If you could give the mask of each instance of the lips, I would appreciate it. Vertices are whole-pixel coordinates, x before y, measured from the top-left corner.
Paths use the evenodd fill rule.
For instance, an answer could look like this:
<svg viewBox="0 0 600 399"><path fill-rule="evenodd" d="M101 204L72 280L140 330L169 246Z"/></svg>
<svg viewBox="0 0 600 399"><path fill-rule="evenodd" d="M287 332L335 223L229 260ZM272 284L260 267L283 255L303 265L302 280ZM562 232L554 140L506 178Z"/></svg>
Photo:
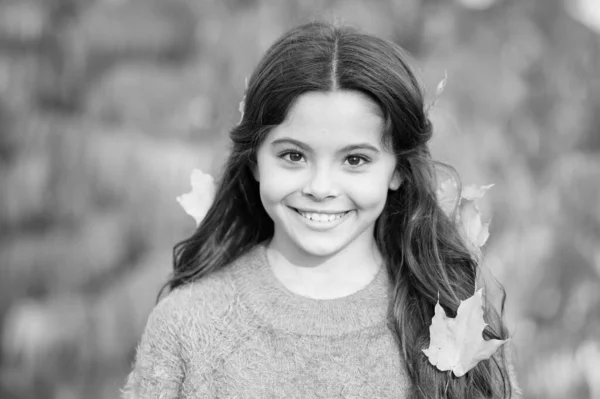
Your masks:
<svg viewBox="0 0 600 399"><path fill-rule="evenodd" d="M308 211L297 209L298 208L288 207L303 217L303 218L314 222L323 223L329 223L334 222L341 219L349 213L350 211L333 212L315 211L312 210Z"/></svg>

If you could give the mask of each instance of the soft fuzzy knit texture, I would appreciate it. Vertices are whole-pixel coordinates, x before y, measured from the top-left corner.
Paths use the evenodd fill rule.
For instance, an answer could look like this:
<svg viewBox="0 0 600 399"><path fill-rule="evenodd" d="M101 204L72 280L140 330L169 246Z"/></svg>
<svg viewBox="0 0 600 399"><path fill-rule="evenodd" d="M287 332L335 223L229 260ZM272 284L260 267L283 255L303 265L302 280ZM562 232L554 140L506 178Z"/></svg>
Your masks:
<svg viewBox="0 0 600 399"><path fill-rule="evenodd" d="M366 287L348 296L335 299L311 299L291 292L275 277L267 259L265 245L258 245L231 264L191 284L179 287L159 302L151 314L137 350L135 363L122 393L125 399L172 398L405 398L410 386L393 334L387 326L386 319L391 287L385 267L381 267L378 273Z"/></svg>

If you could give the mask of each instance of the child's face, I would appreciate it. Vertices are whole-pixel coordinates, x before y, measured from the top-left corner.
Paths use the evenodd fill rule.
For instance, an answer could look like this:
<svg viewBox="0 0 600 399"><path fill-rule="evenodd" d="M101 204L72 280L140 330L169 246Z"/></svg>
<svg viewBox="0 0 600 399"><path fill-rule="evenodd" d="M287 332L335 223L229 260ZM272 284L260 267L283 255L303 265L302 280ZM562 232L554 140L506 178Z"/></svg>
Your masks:
<svg viewBox="0 0 600 399"><path fill-rule="evenodd" d="M360 240L372 241L374 225L384 207L389 189L396 190L401 182L395 169L396 163L394 155L384 149L381 143L384 122L375 103L360 93L349 91L326 92L308 92L299 97L282 124L273 129L260 147L257 154L257 167L253 172L259 183L262 204L274 223L274 241L293 247L308 255L320 257L330 256Z"/></svg>

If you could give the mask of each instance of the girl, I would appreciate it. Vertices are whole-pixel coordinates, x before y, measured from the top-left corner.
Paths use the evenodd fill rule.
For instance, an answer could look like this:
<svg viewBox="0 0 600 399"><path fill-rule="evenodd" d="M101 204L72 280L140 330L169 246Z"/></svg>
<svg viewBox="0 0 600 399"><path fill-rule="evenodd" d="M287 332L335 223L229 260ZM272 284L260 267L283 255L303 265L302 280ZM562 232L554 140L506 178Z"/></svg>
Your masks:
<svg viewBox="0 0 600 399"><path fill-rule="evenodd" d="M460 379L431 365L422 351L429 343L429 329L437 300L450 314L455 314L460 301L474 294L477 265L454 225L436 202L434 165L427 146L433 130L424 108L422 92L402 50L393 43L345 27L341 28L322 23L311 23L289 31L269 49L249 80L242 121L229 133L234 145L216 192L215 201L194 234L174 248L174 273L167 285L171 291L153 310L137 351L136 363L124 390L124 398L481 398L502 398L511 396L511 384L502 352L476 366ZM485 338L506 339L507 333L497 314L489 311Z"/></svg>

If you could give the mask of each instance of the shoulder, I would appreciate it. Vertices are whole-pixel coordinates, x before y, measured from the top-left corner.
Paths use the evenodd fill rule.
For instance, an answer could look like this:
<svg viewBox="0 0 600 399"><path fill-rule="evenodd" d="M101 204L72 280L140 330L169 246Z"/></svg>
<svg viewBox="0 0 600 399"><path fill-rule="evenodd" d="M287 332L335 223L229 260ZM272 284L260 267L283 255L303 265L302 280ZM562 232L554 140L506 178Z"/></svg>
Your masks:
<svg viewBox="0 0 600 399"><path fill-rule="evenodd" d="M232 276L228 265L222 269L213 272L193 282L177 287L160 300L152 312L157 317L168 318L172 321L183 322L198 319L206 320L214 317L218 317L227 311L231 306L235 299L236 294Z"/></svg>
<svg viewBox="0 0 600 399"><path fill-rule="evenodd" d="M237 287L241 271L256 260L259 255L255 247L251 249L226 265L193 282L177 287L162 298L152 311L148 323L168 324L186 331L196 331L200 329L218 329L228 315L233 315L238 310L239 300L239 291Z"/></svg>

